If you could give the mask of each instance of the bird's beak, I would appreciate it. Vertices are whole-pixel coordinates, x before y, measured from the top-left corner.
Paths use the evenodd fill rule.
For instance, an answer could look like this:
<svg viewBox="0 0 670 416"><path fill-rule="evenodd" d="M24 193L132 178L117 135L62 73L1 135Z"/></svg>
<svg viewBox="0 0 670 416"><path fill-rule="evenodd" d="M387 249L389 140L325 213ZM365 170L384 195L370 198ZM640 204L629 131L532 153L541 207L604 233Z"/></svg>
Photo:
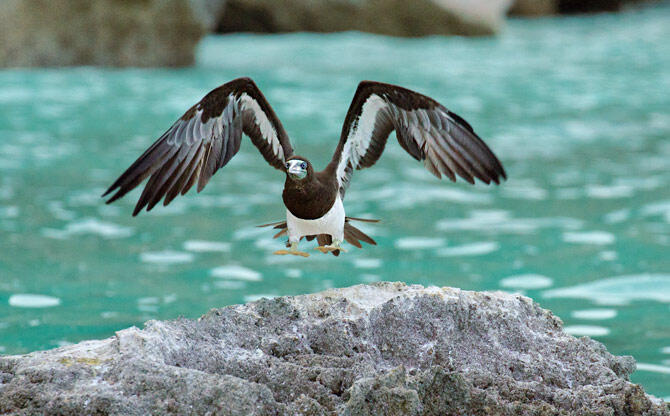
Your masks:
<svg viewBox="0 0 670 416"><path fill-rule="evenodd" d="M304 179L307 175L307 171L302 169L299 165L294 165L290 167L289 166L288 173L293 179Z"/></svg>

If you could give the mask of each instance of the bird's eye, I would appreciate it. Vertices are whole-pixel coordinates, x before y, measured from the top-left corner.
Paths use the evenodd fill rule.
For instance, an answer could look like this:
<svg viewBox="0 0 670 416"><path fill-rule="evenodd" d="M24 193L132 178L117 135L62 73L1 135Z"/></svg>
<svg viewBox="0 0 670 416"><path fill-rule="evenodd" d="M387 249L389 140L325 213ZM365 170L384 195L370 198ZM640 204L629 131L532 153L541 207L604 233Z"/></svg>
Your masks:
<svg viewBox="0 0 670 416"><path fill-rule="evenodd" d="M287 169L290 168L290 163L286 163L286 165L285 165Z"/></svg>
<svg viewBox="0 0 670 416"><path fill-rule="evenodd" d="M302 169L306 169L307 166L305 162L303 162L302 164L301 162L301 167Z"/></svg>

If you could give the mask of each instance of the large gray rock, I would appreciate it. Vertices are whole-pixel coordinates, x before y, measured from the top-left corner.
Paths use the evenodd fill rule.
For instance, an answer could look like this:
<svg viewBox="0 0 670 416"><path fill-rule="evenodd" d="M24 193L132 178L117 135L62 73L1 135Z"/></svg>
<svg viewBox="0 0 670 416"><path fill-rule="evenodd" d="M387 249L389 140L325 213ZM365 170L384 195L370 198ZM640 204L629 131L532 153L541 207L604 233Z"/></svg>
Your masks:
<svg viewBox="0 0 670 416"><path fill-rule="evenodd" d="M201 18L197 18L193 8L188 0L0 0L0 67L59 66L85 65L120 66L180 66L193 64L195 47L206 30Z"/></svg>
<svg viewBox="0 0 670 416"><path fill-rule="evenodd" d="M635 366L632 358L609 355L602 344L587 338L577 339L562 332L561 321L526 297L496 292L471 292L448 288L409 286L399 283L378 283L301 296L277 298L212 310L196 321L184 319L169 322L149 321L143 330L131 328L117 332L115 337L19 356L0 358L0 414L118 414L325 415L457 415L519 414L669 415L667 406L645 394L642 388L627 381Z"/></svg>

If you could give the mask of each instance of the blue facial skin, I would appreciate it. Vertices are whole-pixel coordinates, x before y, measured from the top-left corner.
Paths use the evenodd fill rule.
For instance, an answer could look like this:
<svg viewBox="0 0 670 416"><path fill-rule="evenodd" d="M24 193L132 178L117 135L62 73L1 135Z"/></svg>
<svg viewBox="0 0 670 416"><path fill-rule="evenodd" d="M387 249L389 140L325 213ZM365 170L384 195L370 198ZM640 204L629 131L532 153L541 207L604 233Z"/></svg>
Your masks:
<svg viewBox="0 0 670 416"><path fill-rule="evenodd" d="M300 180L304 179L307 175L307 163L304 161L295 159L297 160L291 160L286 163L287 172L290 177L295 180Z"/></svg>

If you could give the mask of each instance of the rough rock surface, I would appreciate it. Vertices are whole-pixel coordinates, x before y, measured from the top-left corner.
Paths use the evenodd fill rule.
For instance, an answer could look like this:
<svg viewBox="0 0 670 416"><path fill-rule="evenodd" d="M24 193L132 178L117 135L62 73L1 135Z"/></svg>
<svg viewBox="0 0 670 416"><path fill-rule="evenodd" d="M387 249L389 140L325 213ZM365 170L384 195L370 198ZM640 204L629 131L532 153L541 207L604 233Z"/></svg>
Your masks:
<svg viewBox="0 0 670 416"><path fill-rule="evenodd" d="M191 64L194 60L195 46L206 31L201 19L196 18L192 4L185 0L16 0L0 0L0 67L57 66L83 65L124 66L181 66Z"/></svg>
<svg viewBox="0 0 670 416"><path fill-rule="evenodd" d="M301 296L278 298L213 310L196 321L184 319L169 322L149 321L144 329L131 328L117 332L115 337L25 355L0 357L0 414L126 414L318 415L329 414L358 415L524 415L588 414L593 415L669 415L667 406L645 394L642 388L626 380L635 367L633 358L611 356L600 343L585 338L577 339L562 332L560 320L527 298L498 292L470 292L449 288L407 286L401 283L377 283Z"/></svg>
<svg viewBox="0 0 670 416"><path fill-rule="evenodd" d="M397 36L451 35L488 35L496 33L502 25L511 0L365 0L359 1L341 0L226 0L216 31L224 33L244 31L257 32L294 32L298 31L331 32L354 30Z"/></svg>

